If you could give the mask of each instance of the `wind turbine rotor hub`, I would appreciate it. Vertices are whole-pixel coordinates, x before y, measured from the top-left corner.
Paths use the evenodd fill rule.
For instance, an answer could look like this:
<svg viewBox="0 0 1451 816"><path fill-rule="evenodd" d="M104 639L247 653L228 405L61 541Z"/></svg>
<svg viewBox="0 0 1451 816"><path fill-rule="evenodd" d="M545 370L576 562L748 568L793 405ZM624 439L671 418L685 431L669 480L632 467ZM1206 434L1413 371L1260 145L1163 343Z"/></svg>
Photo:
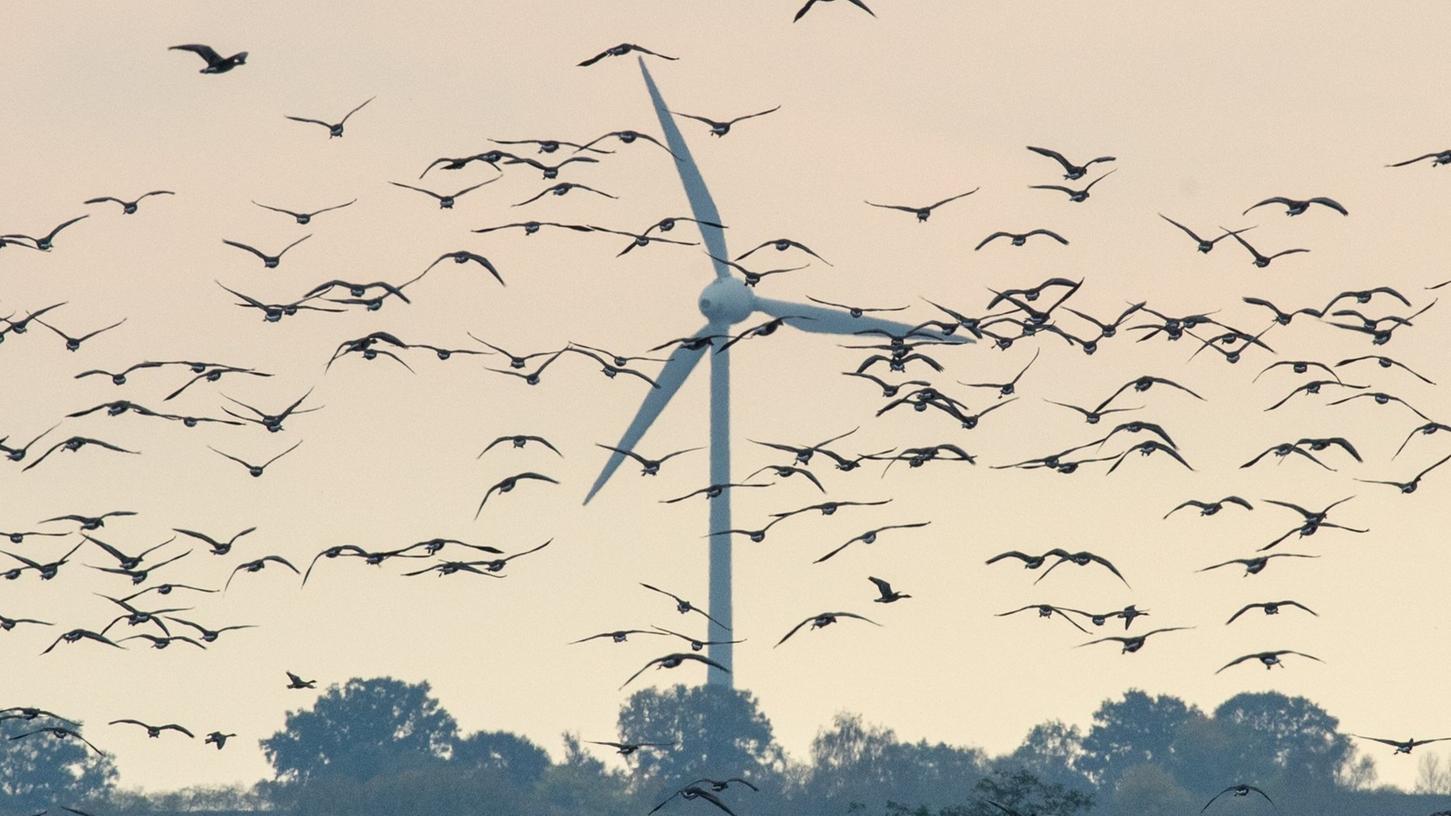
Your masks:
<svg viewBox="0 0 1451 816"><path fill-rule="evenodd" d="M707 286L702 292L698 301L699 310L712 322L738 323L746 319L756 308L754 295L744 282L733 277L719 278Z"/></svg>

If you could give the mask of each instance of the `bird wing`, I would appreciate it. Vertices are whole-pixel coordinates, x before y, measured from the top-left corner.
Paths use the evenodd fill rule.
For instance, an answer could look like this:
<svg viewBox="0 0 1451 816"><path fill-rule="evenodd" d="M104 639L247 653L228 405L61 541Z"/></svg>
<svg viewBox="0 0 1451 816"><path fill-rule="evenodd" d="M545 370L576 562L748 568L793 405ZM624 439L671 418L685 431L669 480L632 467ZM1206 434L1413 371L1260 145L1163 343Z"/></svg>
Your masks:
<svg viewBox="0 0 1451 816"><path fill-rule="evenodd" d="M217 51L208 45L200 44L185 44L169 47L168 50L176 50L189 51L195 53L203 59L210 65L221 62L223 59Z"/></svg>

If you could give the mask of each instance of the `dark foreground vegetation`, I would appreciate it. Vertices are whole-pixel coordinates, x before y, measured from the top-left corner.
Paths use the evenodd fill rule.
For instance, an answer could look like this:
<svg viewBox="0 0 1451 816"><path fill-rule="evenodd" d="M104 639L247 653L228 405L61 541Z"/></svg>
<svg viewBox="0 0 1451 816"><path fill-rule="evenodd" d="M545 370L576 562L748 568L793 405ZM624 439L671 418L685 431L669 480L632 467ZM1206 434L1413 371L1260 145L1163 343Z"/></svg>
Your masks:
<svg viewBox="0 0 1451 816"><path fill-rule="evenodd" d="M1283 816L1425 816L1451 807L1451 777L1427 749L1394 761L1421 762L1417 793L1376 787L1373 767L1329 714L1308 700L1273 693L1241 694L1210 711L1135 690L1102 704L1086 732L1054 721L1037 725L1013 753L992 757L978 748L899 740L893 731L844 713L820 731L805 759L793 760L775 743L771 724L749 692L684 686L636 692L621 708L616 735L589 735L626 742L674 743L673 749L636 751L622 766L600 761L614 749L586 744L567 732L557 759L528 739L501 730L465 734L424 685L376 677L326 689L309 708L291 712L283 729L260 743L276 774L250 788L197 788L143 796L117 788L113 765L70 740L32 739L0 741L0 816L25 816L67 805L97 816L199 812L224 814L266 811L285 816L494 816L641 816L683 786L703 778L748 780L759 792L736 782L715 795L739 816L1003 816L1002 806L1027 816L1173 816L1196 813L1226 786L1247 782L1265 791ZM1276 812L1264 799L1225 796L1209 812L1258 816ZM675 798L658 811L663 814L722 814L709 800ZM0 722L0 737L25 733L31 723Z"/></svg>

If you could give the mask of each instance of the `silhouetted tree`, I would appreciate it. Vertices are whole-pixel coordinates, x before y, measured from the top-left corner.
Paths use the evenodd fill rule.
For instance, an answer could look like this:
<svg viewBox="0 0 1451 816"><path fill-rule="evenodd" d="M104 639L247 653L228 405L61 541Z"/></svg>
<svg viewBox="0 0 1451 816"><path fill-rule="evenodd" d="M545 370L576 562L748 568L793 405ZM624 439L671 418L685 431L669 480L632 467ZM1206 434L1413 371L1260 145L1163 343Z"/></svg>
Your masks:
<svg viewBox="0 0 1451 816"><path fill-rule="evenodd" d="M17 740L9 739L50 723L38 719L34 721L10 720L0 724L0 802L11 808L33 812L57 805L71 805L106 796L117 774L109 758L98 756L87 747L70 739L56 739L45 733Z"/></svg>
<svg viewBox="0 0 1451 816"><path fill-rule="evenodd" d="M1154 764L1142 764L1121 770L1112 793L1110 812L1114 814L1133 814L1137 816L1178 816L1197 812L1203 804L1192 794L1179 785L1175 778L1166 770Z"/></svg>
<svg viewBox="0 0 1451 816"><path fill-rule="evenodd" d="M982 776L986 759L981 751L922 741L914 744L899 741L892 729L866 725L858 714L838 714L829 728L821 730L813 741L810 764L801 779L796 794L804 813L837 813L854 802L871 810L886 806L907 807L938 807L960 803L971 798L972 785Z"/></svg>
<svg viewBox="0 0 1451 816"><path fill-rule="evenodd" d="M1071 789L1059 784L1045 782L1029 771L1021 769L998 769L978 781L974 788L977 799L996 802L1025 814L1040 816L1074 816L1092 809L1095 799L1093 793ZM1002 814L995 808L980 800L972 809L973 814Z"/></svg>
<svg viewBox="0 0 1451 816"><path fill-rule="evenodd" d="M536 782L550 765L549 755L542 748L525 738L503 731L478 732L456 742L451 751L451 763L457 766L497 770L506 776L513 784L526 788Z"/></svg>
<svg viewBox="0 0 1451 816"><path fill-rule="evenodd" d="M1080 769L1085 753L1082 734L1076 726L1069 726L1057 719L1034 726L1017 749L1007 758L998 762L1000 767L1016 767L1030 771L1042 781L1059 784L1070 789L1085 789L1089 787L1089 781Z"/></svg>
<svg viewBox="0 0 1451 816"><path fill-rule="evenodd" d="M320 777L344 777L355 782L366 781L384 773L395 775L403 770L446 757L456 740L456 721L431 697L428 683L411 684L391 678L353 679L341 687L333 685L316 700L312 709L289 712L283 729L260 743L279 779L288 783L306 783Z"/></svg>
<svg viewBox="0 0 1451 816"><path fill-rule="evenodd" d="M1125 770L1138 765L1151 763L1173 774L1178 763L1174 753L1174 742L1185 722L1205 716L1198 709L1187 705L1180 699L1166 695L1154 697L1136 689L1127 691L1120 700L1104 702L1095 713L1093 726L1084 737L1082 745L1083 753L1078 765L1101 790L1111 790Z"/></svg>
<svg viewBox="0 0 1451 816"><path fill-rule="evenodd" d="M1304 697L1291 697L1275 692L1240 694L1224 702L1214 712L1214 720L1233 727L1238 741L1245 752L1259 762L1269 762L1281 769L1287 782L1296 785L1332 785L1352 758L1355 750L1348 737L1339 733L1339 720Z"/></svg>
<svg viewBox="0 0 1451 816"><path fill-rule="evenodd" d="M635 779L640 792L651 794L700 778L741 776L757 783L780 772L784 764L784 754L775 742L771 725L750 692L714 686L689 687L678 685L662 690L648 689L634 693L623 706L618 717L619 736L623 741L676 743L672 750L639 752L634 755Z"/></svg>

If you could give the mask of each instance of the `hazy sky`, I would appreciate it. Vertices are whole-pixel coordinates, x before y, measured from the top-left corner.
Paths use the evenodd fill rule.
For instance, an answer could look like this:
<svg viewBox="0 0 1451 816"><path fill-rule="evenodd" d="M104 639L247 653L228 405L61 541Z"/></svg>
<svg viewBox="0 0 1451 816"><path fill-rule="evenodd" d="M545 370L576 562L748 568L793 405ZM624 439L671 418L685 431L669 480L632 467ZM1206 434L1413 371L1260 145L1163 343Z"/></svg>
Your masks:
<svg viewBox="0 0 1451 816"><path fill-rule="evenodd" d="M15 4L0 35L0 73L7 77L0 232L41 232L78 213L92 216L59 236L54 253L0 250L0 314L69 301L51 317L72 335L128 318L72 355L43 327L0 345L0 434L27 440L67 413L115 398L216 416L227 395L269 409L316 389L284 433L91 415L55 432L97 436L143 454L59 453L32 472L0 467L0 529L26 528L58 513L138 510L104 529L105 540L138 551L184 526L223 536L257 525L226 559L198 550L159 577L218 586L241 560L279 553L300 564L331 544L388 549L438 534L519 550L553 538L553 547L510 565L508 579L407 577L347 560L321 564L305 590L283 570L239 576L226 596L176 596L205 624L255 623L204 652L73 645L36 656L64 628L103 626L126 580L79 566L109 564L89 545L50 583L27 577L0 585L0 612L59 624L1 634L7 704L35 704L86 719L91 739L114 754L123 784L154 788L253 780L269 772L257 744L312 695L283 689L284 669L327 683L382 674L429 682L464 729L514 729L557 751L559 731L609 738L629 674L673 643L564 644L597 631L653 624L705 631L636 584L645 580L706 600L705 501L656 503L707 484L704 453L675 460L654 480L627 465L588 509L579 501L646 390L637 380L607 381L583 358L560 360L537 389L484 369L502 359L410 357L416 376L386 360L325 363L338 342L382 328L411 341L471 347L468 330L518 352L551 349L573 340L635 353L700 326L695 300L711 269L698 248L652 246L615 259L623 238L565 233L472 235L471 228L529 218L635 229L689 211L668 155L642 143L561 175L620 197L573 195L512 208L550 183L520 166L446 210L387 181L413 182L431 159L488 150L491 138L589 139L614 129L660 133L632 56L578 69L574 63L624 39L681 58L651 67L673 109L721 118L782 106L716 140L695 122L680 123L722 212L733 253L782 235L802 240L833 262L764 281L762 295L912 307L909 318L937 317L921 296L981 314L993 288L1083 277L1074 306L1105 318L1140 299L1167 313L1204 312L1251 332L1269 323L1242 295L1318 308L1340 289L1393 285L1421 306L1444 277L1449 170L1383 165L1445 147L1444 36L1451 5L1419 3L1082 4L872 0L876 20L843 3L822 4L793 26L794 1L488 3ZM980 456L979 464L819 472L834 499L895 499L888 507L792 520L736 550L736 685L756 692L786 749L802 757L817 728L844 709L894 727L901 736L1011 750L1033 724L1053 717L1084 724L1099 701L1134 686L1212 707L1241 690L1309 695L1358 734L1435 737L1451 728L1437 702L1451 658L1443 617L1447 472L1433 473L1412 497L1351 479L1407 479L1446 453L1446 434L1417 439L1393 462L1394 449L1421 420L1402 406L1303 398L1272 414L1261 411L1302 381L1281 370L1249 381L1273 356L1256 349L1235 367L1184 342L1111 340L1091 359L1049 336L1016 401L968 432L937 413L873 416L880 394L838 374L863 359L829 338L784 331L733 350L737 475L778 459L745 438L809 442L862 426L844 450L954 442ZM1140 373L1173 377L1208 399L1158 389L1124 402L1170 430L1195 473L1159 456L1069 475L988 469L1094 439L1101 431L1042 399L1092 404ZM329 277L404 282L445 250L484 252L509 281L504 289L475 267L444 264L378 313L302 314L269 326L214 284L288 301ZM1198 626L1154 639L1135 656L1094 645L1062 622L992 614L1038 601L1102 611L1138 603L1151 626ZM1323 557L1276 563L1256 578L1194 569L1251 552L1297 522L1262 497L1319 506L1355 494L1333 517L1372 533L1326 532L1279 548ZM983 346L941 352L940 387L980 409L995 395L953 383L1011 377L1034 353L1024 342L1005 353ZM76 372L173 357L222 361L275 374L199 386L162 405L187 374L175 369L138 372L124 389ZM1300 319L1264 336L1282 359L1336 360L1373 351L1365 337ZM707 408L703 366L640 447L652 453L705 444ZM1059 168L1023 145L1053 146L1078 159L1116 154L1115 172L1083 205L1026 185L1059 181ZM1132 591L1101 570L1059 569L1034 588L1034 573L982 561L1002 549L1098 551L1123 569ZM1436 380L1445 380L1446 307L1437 307L1382 349ZM1204 257L1158 211L1206 232L1245 225L1260 249L1311 248L1259 270L1231 243ZM1329 454L1334 473L1303 460L1237 467L1275 441L1348 436L1367 461ZM734 499L739 527L819 499L799 477ZM1368 365L1341 376L1403 397L1434 419L1450 415L1442 390ZM240 733L224 753L103 723L124 716ZM842 625L770 646L800 618L829 608L870 613L885 627ZM189 41L252 54L246 66L222 76L199 76L200 59L165 48ZM1289 221L1276 207L1238 213L1267 195L1334 196L1352 215L1318 209ZM1159 519L1178 501L1235 493L1256 502L1255 511ZM1233 656L1283 647L1323 657L1269 673L1252 664L1214 675ZM821 553L872 526L930 519L933 524L812 564ZM992 230L1059 230L1071 243L971 249ZM521 470L543 470L563 485L526 485L472 515L486 486ZM1245 602L1302 600L1321 615L1224 621ZM924 203L977 187L980 193L940 209L927 224L861 202ZM474 457L503 433L543 433L566 453L503 449ZM273 250L311 233L274 271L220 241L225 237ZM339 140L283 115L334 118L376 94ZM359 199L304 228L248 202L312 209ZM258 480L205 447L261 460L305 440ZM451 191L494 175L480 166L430 174L426 186ZM81 201L163 188L133 216ZM1384 781L1409 785L1416 761L1373 748ZM876 607L867 575L885 576L914 599ZM30 539L22 553L57 558L74 540ZM647 673L642 682L703 682L701 669ZM1410 311L1378 298L1368 315Z"/></svg>

